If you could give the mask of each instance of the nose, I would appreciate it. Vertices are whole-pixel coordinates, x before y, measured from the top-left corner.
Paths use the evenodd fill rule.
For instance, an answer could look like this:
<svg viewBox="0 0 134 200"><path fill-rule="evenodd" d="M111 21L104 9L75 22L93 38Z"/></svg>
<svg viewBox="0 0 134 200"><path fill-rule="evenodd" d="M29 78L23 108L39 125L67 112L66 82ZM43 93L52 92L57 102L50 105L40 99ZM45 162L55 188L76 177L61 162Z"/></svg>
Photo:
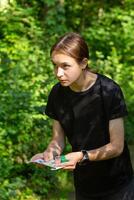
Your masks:
<svg viewBox="0 0 134 200"><path fill-rule="evenodd" d="M64 74L64 70L60 67L57 68L56 76L59 78L63 76Z"/></svg>

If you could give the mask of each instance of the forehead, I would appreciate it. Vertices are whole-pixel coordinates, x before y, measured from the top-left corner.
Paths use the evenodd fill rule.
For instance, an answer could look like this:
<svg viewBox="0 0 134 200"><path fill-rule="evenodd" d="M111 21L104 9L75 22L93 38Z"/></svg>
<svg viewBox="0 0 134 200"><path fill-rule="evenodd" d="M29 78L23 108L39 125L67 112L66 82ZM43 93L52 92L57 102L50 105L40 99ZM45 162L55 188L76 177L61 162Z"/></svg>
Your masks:
<svg viewBox="0 0 134 200"><path fill-rule="evenodd" d="M52 62L57 64L66 63L72 63L76 62L76 60L70 56L62 53L53 53L51 57Z"/></svg>

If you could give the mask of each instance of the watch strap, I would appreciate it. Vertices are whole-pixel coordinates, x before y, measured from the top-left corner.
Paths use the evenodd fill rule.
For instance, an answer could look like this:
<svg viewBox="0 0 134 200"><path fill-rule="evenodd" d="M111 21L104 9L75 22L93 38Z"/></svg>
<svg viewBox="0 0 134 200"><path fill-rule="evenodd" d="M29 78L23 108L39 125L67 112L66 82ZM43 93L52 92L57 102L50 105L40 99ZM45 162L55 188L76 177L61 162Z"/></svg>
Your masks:
<svg viewBox="0 0 134 200"><path fill-rule="evenodd" d="M83 155L83 157L81 161L79 162L82 162L86 160L87 161L88 160L89 161L88 151L86 150L81 150L81 151Z"/></svg>

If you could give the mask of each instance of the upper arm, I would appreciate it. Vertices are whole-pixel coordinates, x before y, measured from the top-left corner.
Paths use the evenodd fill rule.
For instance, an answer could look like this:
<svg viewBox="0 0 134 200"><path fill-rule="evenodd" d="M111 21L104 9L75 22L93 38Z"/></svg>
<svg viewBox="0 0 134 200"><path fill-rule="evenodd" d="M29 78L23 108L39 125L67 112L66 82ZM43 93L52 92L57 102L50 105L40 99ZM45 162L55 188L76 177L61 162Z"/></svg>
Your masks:
<svg viewBox="0 0 134 200"><path fill-rule="evenodd" d="M124 125L123 118L118 118L116 119L110 120L109 123L109 128L110 138L110 142L117 152L117 154L121 154L123 150L124 146Z"/></svg>

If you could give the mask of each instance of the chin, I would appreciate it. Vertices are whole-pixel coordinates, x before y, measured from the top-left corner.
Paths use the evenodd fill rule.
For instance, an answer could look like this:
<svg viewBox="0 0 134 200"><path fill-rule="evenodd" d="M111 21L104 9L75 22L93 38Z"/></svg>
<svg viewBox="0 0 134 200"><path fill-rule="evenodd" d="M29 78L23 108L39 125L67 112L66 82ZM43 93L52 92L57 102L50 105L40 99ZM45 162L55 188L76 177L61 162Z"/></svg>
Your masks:
<svg viewBox="0 0 134 200"><path fill-rule="evenodd" d="M60 82L61 85L65 87L69 86L70 84L67 82Z"/></svg>

